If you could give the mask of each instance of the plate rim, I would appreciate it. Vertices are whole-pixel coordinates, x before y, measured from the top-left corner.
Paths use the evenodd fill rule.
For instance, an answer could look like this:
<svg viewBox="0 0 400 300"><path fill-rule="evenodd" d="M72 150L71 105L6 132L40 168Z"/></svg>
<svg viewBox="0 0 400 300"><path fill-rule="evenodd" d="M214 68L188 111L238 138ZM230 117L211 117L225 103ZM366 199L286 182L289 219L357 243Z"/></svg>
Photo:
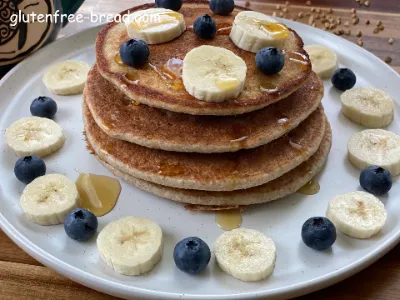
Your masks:
<svg viewBox="0 0 400 300"><path fill-rule="evenodd" d="M35 259L64 276L78 283L98 291L108 294L120 297L138 297L148 299L157 299L157 297L163 297L163 299L232 299L232 297L240 297L240 299L251 299L268 297L272 299L279 299L304 295L332 285L353 275L372 264L382 257L399 243L400 239L400 231L396 233L382 244L380 244L365 256L344 267L307 281L296 284L265 291L249 292L237 294L215 295L211 294L207 295L183 294L150 290L138 287L124 285L92 274L76 268L68 264L37 246L16 229L0 211L0 227L6 235L22 249ZM328 32L301 23L280 18L275 18L283 23L287 24L291 27L297 27L295 30L301 29L316 32L323 35L327 35L327 38L344 42L346 46L361 52L369 57L375 62L382 65L394 75L400 82L400 75L392 68L375 55L365 49L360 47L345 39ZM90 31L98 31L107 23L102 23L63 37L47 45L34 53L14 67L0 80L0 90L5 82L15 73L29 63L44 51L49 51L59 43L68 39L72 39L78 35L86 34Z"/></svg>

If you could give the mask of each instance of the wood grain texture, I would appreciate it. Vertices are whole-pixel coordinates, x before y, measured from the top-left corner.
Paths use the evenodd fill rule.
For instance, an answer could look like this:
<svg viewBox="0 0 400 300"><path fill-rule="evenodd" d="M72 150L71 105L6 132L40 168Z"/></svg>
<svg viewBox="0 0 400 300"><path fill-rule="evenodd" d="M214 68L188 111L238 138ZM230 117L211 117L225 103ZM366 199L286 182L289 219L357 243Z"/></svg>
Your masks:
<svg viewBox="0 0 400 300"><path fill-rule="evenodd" d="M59 275L43 266L17 247L4 233L0 231L0 299L22 299L26 300L41 299L117 299L86 288ZM351 26L351 36L342 36L352 42L357 42L356 32L362 29L363 35L364 48L372 52L383 60L389 55L393 60L391 65L395 70L400 71L400 0L370 0L370 7L361 7L353 0L317 0L311 1L311 6L306 6L306 0L291 0L287 18L295 18L301 12L305 14L310 12L311 7L333 8L335 17L340 16L343 24L346 20L351 20L350 8L356 8L361 22L355 26ZM400 299L400 244L388 254L373 265L347 280L315 293L297 299L336 299L369 300ZM134 0L87 0L78 12L89 18L90 12L115 14L120 11L148 1ZM286 1L270 0L272 1L254 0L249 2L252 9L271 14L275 11L280 12L276 8L277 3L282 5ZM73 34L80 30L96 25L87 21L86 22L70 24L62 31L61 36ZM378 20L385 24L385 30L375 35L373 31ZM394 38L394 44L390 46L387 42L390 37ZM307 23L309 17L305 17L297 21ZM240 5L244 5L244 1L235 1ZM365 24L366 19L370 20L370 25Z"/></svg>

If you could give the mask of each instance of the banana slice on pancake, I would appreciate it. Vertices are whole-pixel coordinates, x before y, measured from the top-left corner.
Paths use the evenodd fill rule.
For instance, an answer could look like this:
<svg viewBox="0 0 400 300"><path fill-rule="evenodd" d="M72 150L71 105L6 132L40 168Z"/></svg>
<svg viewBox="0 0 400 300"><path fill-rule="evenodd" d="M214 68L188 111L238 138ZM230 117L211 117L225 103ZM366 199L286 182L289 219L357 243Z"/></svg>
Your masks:
<svg viewBox="0 0 400 300"><path fill-rule="evenodd" d="M197 99L209 102L219 102L230 99L236 98L243 90L246 77L247 67L244 60L229 50L220 47L208 46L204 45L193 49L186 54L183 63L182 77L185 88L188 93Z"/></svg>
<svg viewBox="0 0 400 300"><path fill-rule="evenodd" d="M281 48L290 35L290 31L285 25L266 15L258 12L250 11L244 11L237 14L234 21L230 35L231 40L238 48L255 53L265 47L272 47Z"/></svg>
<svg viewBox="0 0 400 300"><path fill-rule="evenodd" d="M132 38L136 38L144 40L147 44L156 44L168 42L180 36L184 32L186 28L183 15L170 9L160 8L151 8L149 9L137 11L127 16L124 21L128 34Z"/></svg>

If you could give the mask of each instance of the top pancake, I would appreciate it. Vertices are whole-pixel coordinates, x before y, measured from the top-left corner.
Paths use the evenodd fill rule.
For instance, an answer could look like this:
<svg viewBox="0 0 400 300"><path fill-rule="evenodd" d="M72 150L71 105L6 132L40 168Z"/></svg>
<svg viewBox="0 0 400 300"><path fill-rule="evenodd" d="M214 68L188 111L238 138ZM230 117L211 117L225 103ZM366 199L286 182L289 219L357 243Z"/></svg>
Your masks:
<svg viewBox="0 0 400 300"><path fill-rule="evenodd" d="M280 73L269 76L263 75L257 68L255 64L255 54L238 48L231 41L228 34L218 34L213 40L202 40L191 30L187 30L178 38L167 43L153 45L149 45L150 51L149 61L150 65L137 69L127 66L122 66L115 61L122 43L129 39L124 24L113 22L105 26L98 35L96 43L96 56L98 68L102 76L114 84L131 99L151 106L177 112L198 115L234 115L253 111L262 108L278 101L294 92L304 83L311 72L311 64L307 54L303 49L303 42L296 32L292 31L282 49L285 53L285 65ZM201 101L196 99L187 93L185 89L176 90L172 89L166 80L161 77L160 72L162 66L171 58L183 59L189 50L202 45L211 45L225 48L233 52L244 60L247 66L247 75L244 89L238 98L217 103ZM211 15L215 20L219 28L230 26L238 12L248 9L237 6L230 16L220 16L215 14L210 10L208 1L188 0L184 4L180 11L184 16L187 27L191 26L197 17L206 14ZM154 7L154 4L146 4L130 9L130 13L136 11ZM131 80L126 79L128 73ZM126 10L121 15L127 14Z"/></svg>
<svg viewBox="0 0 400 300"><path fill-rule="evenodd" d="M197 116L172 112L143 105L133 105L129 99L113 85L102 77L95 66L89 72L84 94L85 100L98 126L111 137L124 140L147 147L172 151L209 153L224 152L233 152L242 149L250 149L270 142L295 128L313 112L319 105L323 95L323 84L314 72L299 89L288 97L268 107L250 113L233 116Z"/></svg>

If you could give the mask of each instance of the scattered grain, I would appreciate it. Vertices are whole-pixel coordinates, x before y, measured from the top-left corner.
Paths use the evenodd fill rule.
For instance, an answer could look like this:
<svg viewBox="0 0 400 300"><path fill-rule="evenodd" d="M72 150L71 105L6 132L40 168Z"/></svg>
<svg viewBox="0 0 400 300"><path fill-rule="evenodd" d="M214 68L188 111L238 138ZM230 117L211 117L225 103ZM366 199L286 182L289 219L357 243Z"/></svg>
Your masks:
<svg viewBox="0 0 400 300"><path fill-rule="evenodd" d="M325 24L324 22L324 26L327 30L330 26L330 25L327 21Z"/></svg>
<svg viewBox="0 0 400 300"><path fill-rule="evenodd" d="M349 21L346 21L344 24L345 27L349 27L350 26Z"/></svg>
<svg viewBox="0 0 400 300"><path fill-rule="evenodd" d="M363 41L360 37L357 41L357 44L362 47L363 45Z"/></svg>
<svg viewBox="0 0 400 300"><path fill-rule="evenodd" d="M362 32L363 31L359 30L356 35L358 37L362 37Z"/></svg>
<svg viewBox="0 0 400 300"><path fill-rule="evenodd" d="M379 28L375 28L373 31L374 34L380 33L378 32L380 31Z"/></svg>
<svg viewBox="0 0 400 300"><path fill-rule="evenodd" d="M250 7L250 1L246 0L245 3L245 7L247 7L245 8Z"/></svg>
<svg viewBox="0 0 400 300"><path fill-rule="evenodd" d="M371 6L370 5L370 0L369 2L368 0L364 2L364 5L367 7Z"/></svg>
<svg viewBox="0 0 400 300"><path fill-rule="evenodd" d="M389 44L392 45L394 41L393 38L390 38L388 41Z"/></svg>
<svg viewBox="0 0 400 300"><path fill-rule="evenodd" d="M392 58L388 56L388 57L385 58L385 62L388 64L390 64L392 62Z"/></svg>
<svg viewBox="0 0 400 300"><path fill-rule="evenodd" d="M386 28L384 27L386 26L382 25L377 28L381 31L382 31Z"/></svg>
<svg viewBox="0 0 400 300"><path fill-rule="evenodd" d="M352 8L351 11L352 14L355 14L356 13L356 9L354 8Z"/></svg>
<svg viewBox="0 0 400 300"><path fill-rule="evenodd" d="M289 12L288 11L288 8L286 7L285 7L281 10L285 13Z"/></svg>
<svg viewBox="0 0 400 300"><path fill-rule="evenodd" d="M276 11L274 11L272 15L274 17L278 16L277 15Z"/></svg>
<svg viewBox="0 0 400 300"><path fill-rule="evenodd" d="M369 25L370 24L370 20L368 18L365 22L366 25Z"/></svg>
<svg viewBox="0 0 400 300"><path fill-rule="evenodd" d="M355 25L359 23L359 18L356 18L352 20L352 24Z"/></svg>
<svg viewBox="0 0 400 300"><path fill-rule="evenodd" d="M382 25L383 24L381 20L379 20L376 25L378 27Z"/></svg>
<svg viewBox="0 0 400 300"><path fill-rule="evenodd" d="M279 5L276 5L276 9L279 10L281 9L281 5L277 4Z"/></svg>
<svg viewBox="0 0 400 300"><path fill-rule="evenodd" d="M331 8L329 8L327 12L329 13L327 14L332 14L333 13L333 9Z"/></svg>
<svg viewBox="0 0 400 300"><path fill-rule="evenodd" d="M317 8L316 11L317 13L321 13L321 9L319 8Z"/></svg>
<svg viewBox="0 0 400 300"><path fill-rule="evenodd" d="M351 34L351 30L349 29L345 29L347 30L344 30L345 35L350 36Z"/></svg>
<svg viewBox="0 0 400 300"><path fill-rule="evenodd" d="M312 12L315 12L316 11L315 7L313 7L309 10Z"/></svg>
<svg viewBox="0 0 400 300"><path fill-rule="evenodd" d="M304 13L303 12L299 12L298 14L298 18L300 18L300 19L304 17Z"/></svg>

